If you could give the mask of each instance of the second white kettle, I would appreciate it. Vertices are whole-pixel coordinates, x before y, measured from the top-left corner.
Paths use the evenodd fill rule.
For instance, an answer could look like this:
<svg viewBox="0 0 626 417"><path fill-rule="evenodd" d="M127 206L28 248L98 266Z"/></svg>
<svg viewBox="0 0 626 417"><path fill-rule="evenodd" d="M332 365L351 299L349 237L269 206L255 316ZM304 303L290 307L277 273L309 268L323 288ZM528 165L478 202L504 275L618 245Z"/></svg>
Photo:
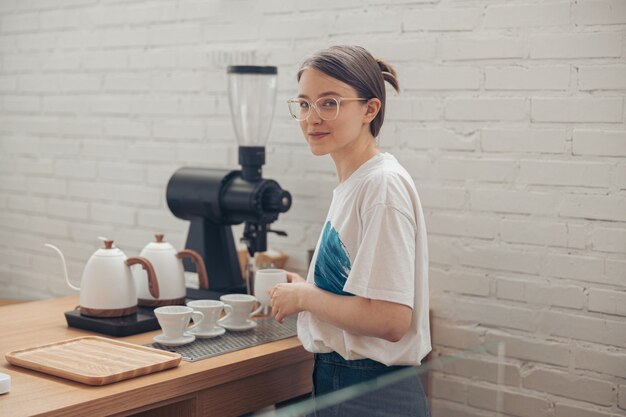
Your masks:
<svg viewBox="0 0 626 417"><path fill-rule="evenodd" d="M178 251L169 243L164 240L164 234L155 234L155 241L148 243L141 252L139 256L149 260L155 270L160 292L159 296L155 297L151 294L144 276L142 280L141 271L134 271L139 306L185 305L186 290L184 270L182 259L189 256L196 265L201 289L208 289L208 279L205 265L201 256L195 251L188 249Z"/></svg>

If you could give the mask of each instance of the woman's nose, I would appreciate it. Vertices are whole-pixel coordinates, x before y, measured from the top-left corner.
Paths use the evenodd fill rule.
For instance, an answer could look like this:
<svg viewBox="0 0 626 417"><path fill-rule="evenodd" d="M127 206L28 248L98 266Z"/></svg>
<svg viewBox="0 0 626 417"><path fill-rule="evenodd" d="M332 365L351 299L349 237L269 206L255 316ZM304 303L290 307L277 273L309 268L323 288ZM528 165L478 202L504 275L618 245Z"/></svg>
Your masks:
<svg viewBox="0 0 626 417"><path fill-rule="evenodd" d="M312 107L307 118L307 122L313 124L318 124L322 122L322 120L318 112L317 108L313 107Z"/></svg>

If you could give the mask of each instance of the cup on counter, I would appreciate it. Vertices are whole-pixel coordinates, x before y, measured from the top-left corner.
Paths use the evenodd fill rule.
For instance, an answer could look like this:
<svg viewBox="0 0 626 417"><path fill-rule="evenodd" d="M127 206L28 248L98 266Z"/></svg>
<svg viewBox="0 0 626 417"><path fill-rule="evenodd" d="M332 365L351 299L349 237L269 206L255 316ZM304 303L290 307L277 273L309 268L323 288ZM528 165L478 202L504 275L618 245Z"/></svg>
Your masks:
<svg viewBox="0 0 626 417"><path fill-rule="evenodd" d="M154 313L163 332L162 341L174 341L182 339L185 335L185 332L195 328L201 324L204 318L204 314L202 312L196 311L191 307L187 306L163 306L155 309ZM193 317L194 323L192 326L188 326Z"/></svg>
<svg viewBox="0 0 626 417"><path fill-rule="evenodd" d="M285 270L279 269L260 269L256 271L254 281L254 293L257 298L263 307L263 313L266 314L271 306L271 299L269 294L269 290L279 283L287 283L287 274Z"/></svg>
<svg viewBox="0 0 626 417"><path fill-rule="evenodd" d="M249 324L249 318L259 313L262 309L263 305L259 303L256 297L248 294L227 294L220 297L220 301L232 308L232 312L226 317L218 321L218 324L222 325L226 324L232 327L237 326L237 327Z"/></svg>
<svg viewBox="0 0 626 417"><path fill-rule="evenodd" d="M207 334L212 332L216 329L217 323L223 311L227 314L222 318L227 321L233 310L231 306L224 303L225 302L214 300L194 300L187 303L187 306L193 308L194 310L203 314L204 318L199 324L199 326L195 329L195 333L202 334Z"/></svg>

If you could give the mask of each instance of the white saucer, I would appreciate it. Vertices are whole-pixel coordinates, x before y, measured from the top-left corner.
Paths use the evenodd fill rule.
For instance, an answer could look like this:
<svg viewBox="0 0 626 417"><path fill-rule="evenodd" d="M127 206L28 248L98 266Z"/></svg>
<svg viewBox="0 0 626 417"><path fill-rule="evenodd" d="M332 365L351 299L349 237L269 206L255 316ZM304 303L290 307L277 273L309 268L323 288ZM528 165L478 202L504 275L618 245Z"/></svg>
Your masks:
<svg viewBox="0 0 626 417"><path fill-rule="evenodd" d="M225 329L233 331L243 331L252 329L258 326L256 322L251 320L247 320L247 323L243 325L234 325L227 322L219 321L218 320L218 325L225 328Z"/></svg>
<svg viewBox="0 0 626 417"><path fill-rule="evenodd" d="M159 334L153 338L154 341L165 346L178 346L190 343L194 341L196 337L190 334L186 334L182 337L177 339L169 339L165 338L163 334Z"/></svg>
<svg viewBox="0 0 626 417"><path fill-rule="evenodd" d="M205 332L198 332L196 328L185 333L187 334L193 335L199 338L210 338L220 336L224 334L226 330L222 327L216 326L215 328L209 331Z"/></svg>

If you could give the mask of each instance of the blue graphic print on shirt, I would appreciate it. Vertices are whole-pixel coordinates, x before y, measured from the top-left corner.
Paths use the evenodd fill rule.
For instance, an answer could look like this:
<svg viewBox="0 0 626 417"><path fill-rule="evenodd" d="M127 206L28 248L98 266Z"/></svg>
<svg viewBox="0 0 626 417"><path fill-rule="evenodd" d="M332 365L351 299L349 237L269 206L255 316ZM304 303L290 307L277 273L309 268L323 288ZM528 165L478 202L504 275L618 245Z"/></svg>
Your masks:
<svg viewBox="0 0 626 417"><path fill-rule="evenodd" d="M315 284L320 288L339 295L354 295L342 290L345 284L351 269L351 264L349 256L346 249L337 232L332 226L329 220L327 221L324 228L315 265L314 276Z"/></svg>

